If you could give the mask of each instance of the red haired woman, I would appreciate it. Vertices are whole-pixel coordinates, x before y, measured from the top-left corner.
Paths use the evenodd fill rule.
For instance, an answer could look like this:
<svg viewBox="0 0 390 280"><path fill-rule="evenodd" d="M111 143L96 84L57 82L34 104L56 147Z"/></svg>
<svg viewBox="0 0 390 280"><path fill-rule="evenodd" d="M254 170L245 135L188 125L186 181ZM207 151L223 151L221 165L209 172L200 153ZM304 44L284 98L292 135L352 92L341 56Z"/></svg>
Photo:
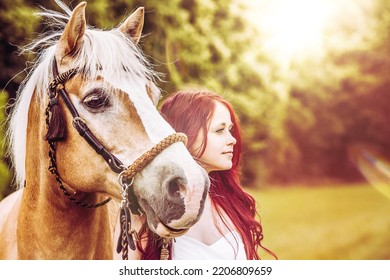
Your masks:
<svg viewBox="0 0 390 280"><path fill-rule="evenodd" d="M172 259L260 259L257 251L260 247L276 258L272 252L262 246L261 242L263 238L262 226L256 219L256 203L253 197L244 191L241 185L238 173L241 150L241 140L238 120L231 105L220 96L210 91L188 92L183 91L175 93L162 104L161 113L177 132L184 132L188 137L187 148L200 165L208 172L211 182L208 199L206 201L205 208L200 220L183 236L177 237L173 243Z"/></svg>

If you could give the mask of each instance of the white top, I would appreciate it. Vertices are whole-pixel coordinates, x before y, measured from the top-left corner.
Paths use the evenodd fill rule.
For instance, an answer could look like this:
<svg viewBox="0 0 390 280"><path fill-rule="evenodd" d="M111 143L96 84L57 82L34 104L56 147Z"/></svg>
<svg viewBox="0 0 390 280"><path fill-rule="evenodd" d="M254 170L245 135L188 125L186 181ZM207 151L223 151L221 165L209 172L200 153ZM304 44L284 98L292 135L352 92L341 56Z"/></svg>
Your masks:
<svg viewBox="0 0 390 280"><path fill-rule="evenodd" d="M172 259L175 260L247 260L244 245L240 236L236 231L232 231L227 233L227 234L219 239L211 245L207 245L195 239L188 237L184 235L176 238L173 242L172 251Z"/></svg>

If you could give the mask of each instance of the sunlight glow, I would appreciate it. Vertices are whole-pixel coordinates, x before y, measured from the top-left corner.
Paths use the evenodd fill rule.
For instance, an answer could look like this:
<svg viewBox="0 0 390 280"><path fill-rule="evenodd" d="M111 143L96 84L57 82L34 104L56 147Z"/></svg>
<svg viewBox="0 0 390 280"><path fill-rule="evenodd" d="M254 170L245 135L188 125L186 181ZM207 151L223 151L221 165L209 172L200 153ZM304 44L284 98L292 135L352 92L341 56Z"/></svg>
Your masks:
<svg viewBox="0 0 390 280"><path fill-rule="evenodd" d="M249 20L257 26L261 32L262 36L265 36L262 41L267 43L262 47L267 51L271 51L278 56L277 59L281 62L283 61L288 64L292 58L309 54L319 56L323 47L326 28L336 19L338 12L337 6L341 1L325 0L265 0L253 1L247 0L246 3L249 8Z"/></svg>
<svg viewBox="0 0 390 280"><path fill-rule="evenodd" d="M284 4L281 9L275 10L272 17L273 19L269 24L270 31L274 32L275 36L275 44L279 45L292 52L296 52L308 46L312 46L321 42L321 33L329 17L329 7L326 7L323 0L315 2L312 0L299 0L297 1L289 1Z"/></svg>

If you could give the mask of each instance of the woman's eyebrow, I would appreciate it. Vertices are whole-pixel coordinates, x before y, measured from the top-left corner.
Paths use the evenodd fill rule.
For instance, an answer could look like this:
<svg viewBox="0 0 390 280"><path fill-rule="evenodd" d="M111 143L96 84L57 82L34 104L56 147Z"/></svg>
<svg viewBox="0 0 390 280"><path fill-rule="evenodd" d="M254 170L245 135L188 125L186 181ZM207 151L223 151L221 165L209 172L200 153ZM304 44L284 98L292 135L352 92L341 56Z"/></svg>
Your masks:
<svg viewBox="0 0 390 280"><path fill-rule="evenodd" d="M219 123L216 123L212 126L215 127L228 127L226 126L230 127L233 127L234 125L233 123L229 123L229 124L223 121Z"/></svg>
<svg viewBox="0 0 390 280"><path fill-rule="evenodd" d="M220 123L216 123L212 126L217 127L222 126L226 126L226 122L218 122Z"/></svg>

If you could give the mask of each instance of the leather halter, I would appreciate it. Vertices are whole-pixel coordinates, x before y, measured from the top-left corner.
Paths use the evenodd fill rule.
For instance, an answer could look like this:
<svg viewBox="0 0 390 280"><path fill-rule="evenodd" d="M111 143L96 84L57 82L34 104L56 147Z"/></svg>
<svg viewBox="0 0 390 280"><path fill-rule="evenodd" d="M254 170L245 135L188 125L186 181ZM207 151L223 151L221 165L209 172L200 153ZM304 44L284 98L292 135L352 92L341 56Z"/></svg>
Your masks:
<svg viewBox="0 0 390 280"><path fill-rule="evenodd" d="M78 132L95 151L102 156L109 166L114 173L119 173L126 169L121 161L118 159L103 146L96 138L89 129L84 120L80 116L77 110L71 101L67 92L64 87L66 80L62 79L63 78L69 79L78 72L77 68L72 69L66 72L67 75L59 75L57 66L56 59L53 59L52 67L53 75L55 78L50 85L50 91L56 90L60 95L64 101L73 118L73 125ZM58 85L63 85L59 88Z"/></svg>
<svg viewBox="0 0 390 280"><path fill-rule="evenodd" d="M122 162L106 149L102 143L92 134L86 123L80 116L78 112L65 89L65 83L77 73L79 72L79 68L73 68L61 74L58 73L58 69L56 59L53 57L52 69L54 78L49 87L49 98L48 111L53 103L57 104L57 93L59 93L69 111L73 118L73 126L85 140L108 164L112 171L119 174L118 179L123 191L128 190L127 198L132 213L139 215L141 214L140 209L141 209L133 192L133 188L130 188L133 182L133 177L140 171L150 163L152 159L156 156L163 150L174 143L180 141L186 144L187 140L187 136L182 133L174 133L163 139L153 147L138 158L133 164L128 167L124 166ZM52 162L56 170L55 161L55 140L49 140L50 146L54 154ZM55 169L53 173L58 177L57 181L61 180L58 173ZM47 122L49 125L49 114L47 114ZM122 193L122 198L125 196ZM53 169L53 166L49 167Z"/></svg>
<svg viewBox="0 0 390 280"><path fill-rule="evenodd" d="M68 94L65 89L65 83L74 75L80 71L76 68L71 69L66 72L59 75L56 60L57 59L53 58L52 68L54 79L49 86L49 102L46 114L47 118L45 122L50 123L49 113L51 106L58 105L57 94L58 92L73 117L73 125L78 132L85 140L107 163L112 171L119 174L118 179L122 189L122 197L120 214L121 232L118 239L117 250L118 253L122 252L122 259L128 259L128 246L134 251L136 246L134 240L137 239L136 233L131 227L131 218L130 211L136 215L142 215L142 210L131 186L134 180L134 176L145 167L163 150L174 143L180 141L186 144L187 140L187 136L182 133L173 133L162 140L153 147L138 158L133 164L128 167L124 166L122 162L106 149L92 133L89 129L86 123L80 116L77 110L71 101ZM49 169L56 177L56 179L66 196L77 204L89 208L94 208L102 206L109 202L111 198L106 199L102 202L92 205L78 201L69 194L63 185L56 166L56 140L48 140L50 148L49 154L51 162ZM168 247L171 240L163 237L160 259L169 259L169 251Z"/></svg>

